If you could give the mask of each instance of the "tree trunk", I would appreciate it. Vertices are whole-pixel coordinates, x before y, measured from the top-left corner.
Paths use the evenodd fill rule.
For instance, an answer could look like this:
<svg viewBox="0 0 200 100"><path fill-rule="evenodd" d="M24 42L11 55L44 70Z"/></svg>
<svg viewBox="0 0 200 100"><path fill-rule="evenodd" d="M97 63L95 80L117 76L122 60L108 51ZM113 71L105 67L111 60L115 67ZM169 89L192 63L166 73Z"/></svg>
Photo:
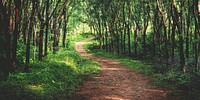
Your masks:
<svg viewBox="0 0 200 100"><path fill-rule="evenodd" d="M191 9L190 4L191 4L190 0L188 0L188 12L187 23L187 27L186 31L187 29L186 34L186 52L185 50L186 54L186 58L189 59L189 45L190 47L189 42L189 37L190 31L191 17Z"/></svg>
<svg viewBox="0 0 200 100"><path fill-rule="evenodd" d="M134 31L134 43L135 51L134 49L135 52L136 57L137 55L137 33L138 31L137 27Z"/></svg>
<svg viewBox="0 0 200 100"><path fill-rule="evenodd" d="M198 62L198 60L199 56L198 58L199 54L199 41L198 43L199 39L198 41L200 33L200 28L199 30L200 26L200 10L199 10L200 8L200 4L198 4L198 0L194 0L193 3L194 1L194 6L195 12L194 10L195 16L195 67L197 72L199 69Z"/></svg>
<svg viewBox="0 0 200 100"><path fill-rule="evenodd" d="M53 45L53 53L55 54L58 50L58 44L57 46L58 43L58 39L57 41L58 37L58 31L57 27L58 25L57 26L58 22L57 24L58 20L57 16L58 18L57 14L54 18L54 20L53 24L54 22L53 27L54 31L53 34L54 32Z"/></svg>
<svg viewBox="0 0 200 100"><path fill-rule="evenodd" d="M148 19L147 22L144 22L144 26L143 35L143 50L144 58L146 58L146 51L147 53L146 46L146 33L148 25Z"/></svg>
<svg viewBox="0 0 200 100"><path fill-rule="evenodd" d="M5 51L6 55L6 59L5 62L6 60L6 65L3 69L3 76L4 80L7 80L8 76L12 66L11 65L11 44L12 28L13 24L12 23L13 19L12 21L12 0L9 0L8 5L9 9L8 7L8 14L6 14L6 5L3 6L3 15L5 19L4 19L6 24L5 30L4 33L5 31L6 41L6 46Z"/></svg>
<svg viewBox="0 0 200 100"><path fill-rule="evenodd" d="M130 27L130 23L131 13L130 15L131 11L130 8L131 10L130 5L131 7L130 2L130 0L128 0L128 5L127 3L128 7L128 18L127 27L128 41L128 54L130 57L131 53L131 35L130 37L131 33Z"/></svg>
<svg viewBox="0 0 200 100"><path fill-rule="evenodd" d="M106 51L109 51L108 42L108 30L107 25L105 20L104 22L104 26L106 30L105 33L106 31L105 36L105 41L106 43L105 42L106 46Z"/></svg>
<svg viewBox="0 0 200 100"><path fill-rule="evenodd" d="M22 29L23 27L22 32L23 36L22 34L23 42L25 45L27 41L26 42L27 38L26 40L26 34L28 26L27 24L29 24L28 21L29 23L28 18L28 9L29 8L25 7L23 9L23 16L24 16L23 20L22 24L23 22ZM23 1L24 6L25 5L29 5L29 1L28 0L24 0L26 1ZM22 5L22 7L23 7L23 6Z"/></svg>
<svg viewBox="0 0 200 100"><path fill-rule="evenodd" d="M125 2L123 5L123 24L124 30L123 34L124 32L123 45L123 52L125 55L126 51L126 30L125 26L126 28L126 23L125 18L126 20L125 11Z"/></svg>
<svg viewBox="0 0 200 100"><path fill-rule="evenodd" d="M48 37L49 23L49 0L47 0L46 3L46 20L45 23L46 29L45 33L46 31L45 36L45 45L44 48L45 46L44 52L44 56L47 56L48 54L48 41L49 35Z"/></svg>
<svg viewBox="0 0 200 100"><path fill-rule="evenodd" d="M17 43L19 32L19 14L21 1L20 0L16 0L18 1L15 1L15 27L13 35L13 41L12 56L12 71L15 72L16 68L16 61L17 47Z"/></svg>
<svg viewBox="0 0 200 100"><path fill-rule="evenodd" d="M119 46L120 48L120 43L119 36L120 38L119 33L117 22L115 26L117 27L115 27L116 35L116 39L117 43L116 47L117 49L117 53L120 54L120 50ZM119 23L118 22L118 24L119 24Z"/></svg>
<svg viewBox="0 0 200 100"><path fill-rule="evenodd" d="M65 44L66 40L67 28L67 19L66 6L64 9L63 15L64 13L64 30L62 44L63 48L67 47L66 46L66 42Z"/></svg>
<svg viewBox="0 0 200 100"><path fill-rule="evenodd" d="M44 38L43 40L44 35L44 31L45 25L44 21L45 20L41 21L40 31L39 38L39 49L38 58L41 62L42 61L43 55L43 42Z"/></svg>
<svg viewBox="0 0 200 100"><path fill-rule="evenodd" d="M181 15L182 16L181 14L179 17L179 14L177 8L175 4L176 4L174 0L173 7L174 18L175 20L174 21L177 27L179 35L179 41L180 49L179 47L180 52L179 50L180 54L179 57L180 55L180 66L181 64L180 71L181 69L184 73L186 71L185 64L184 48L184 46L183 48L184 42L182 30L182 21L181 23L182 19ZM180 19L178 18L180 17Z"/></svg>
<svg viewBox="0 0 200 100"><path fill-rule="evenodd" d="M26 48L26 61L24 69L27 73L29 70L30 56L30 44L31 38L33 27L33 23L35 14L35 10L36 2L32 1L32 10L30 20L29 29L28 34L28 38Z"/></svg>
<svg viewBox="0 0 200 100"><path fill-rule="evenodd" d="M172 52L171 57L172 55L171 59L171 62L174 63L175 49L175 33L176 27L174 21L173 23L172 30L172 34L171 38L172 42L172 49L171 54Z"/></svg>
<svg viewBox="0 0 200 100"><path fill-rule="evenodd" d="M99 30L98 28L99 32L99 37L100 45L99 46L100 50L103 50L103 36L101 30L101 22L100 17L99 15L98 22L98 26Z"/></svg>

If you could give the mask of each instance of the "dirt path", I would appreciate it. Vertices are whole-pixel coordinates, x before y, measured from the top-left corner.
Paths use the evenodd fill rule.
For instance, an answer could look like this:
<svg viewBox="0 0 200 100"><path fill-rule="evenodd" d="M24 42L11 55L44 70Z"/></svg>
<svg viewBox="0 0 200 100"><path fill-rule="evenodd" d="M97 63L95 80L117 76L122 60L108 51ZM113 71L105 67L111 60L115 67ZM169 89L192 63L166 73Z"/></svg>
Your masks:
<svg viewBox="0 0 200 100"><path fill-rule="evenodd" d="M72 97L72 100L171 100L174 98L169 98L167 94L169 93L165 90L161 90L156 87L149 84L148 83L149 80L144 76L135 72L134 72L130 69L126 67L122 64L118 62L113 60L96 57L91 54L87 53L83 48L83 44L89 40L91 39L88 39L81 42L77 42L75 46L76 50L83 56L90 58L96 61L100 64L102 70L100 74L96 75L93 79L88 81L84 83L80 90Z"/></svg>

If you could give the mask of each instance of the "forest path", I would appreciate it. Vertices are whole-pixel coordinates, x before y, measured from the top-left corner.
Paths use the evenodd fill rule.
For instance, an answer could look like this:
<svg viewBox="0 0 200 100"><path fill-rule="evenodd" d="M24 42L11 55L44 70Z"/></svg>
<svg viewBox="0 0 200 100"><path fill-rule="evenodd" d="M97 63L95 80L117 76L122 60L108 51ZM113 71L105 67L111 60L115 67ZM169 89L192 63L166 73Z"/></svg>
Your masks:
<svg viewBox="0 0 200 100"><path fill-rule="evenodd" d="M91 54L87 53L83 47L84 43L92 39L87 39L82 41L75 44L75 48L81 55L94 60L99 63L101 68L101 72L99 74L95 75L93 79L90 80L85 82L79 91L78 91L73 95L71 99L74 100L170 100L175 99L170 97L169 98L168 93L169 91L158 89L159 88L148 84L148 78L141 74L135 72L124 65L114 60L113 60L102 58L97 57Z"/></svg>

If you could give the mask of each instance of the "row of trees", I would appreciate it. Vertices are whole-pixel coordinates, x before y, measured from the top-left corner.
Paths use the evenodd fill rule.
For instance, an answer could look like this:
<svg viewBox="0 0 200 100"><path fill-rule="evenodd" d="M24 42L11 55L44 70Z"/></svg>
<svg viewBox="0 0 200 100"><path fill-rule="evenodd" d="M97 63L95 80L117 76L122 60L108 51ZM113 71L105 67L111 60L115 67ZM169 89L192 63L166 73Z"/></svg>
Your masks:
<svg viewBox="0 0 200 100"><path fill-rule="evenodd" d="M111 52L115 51L119 54L123 54L131 56L141 56L141 55L145 58L149 55L155 59L158 57L161 63L164 60L166 67L175 62L177 57L180 64L178 70L182 72L186 72L186 68L193 71L195 70L199 70L198 59L199 61L200 42L199 38L200 34L200 2L197 0L114 0L88 0L86 2L88 15L90 26L94 31L99 41L100 45L100 49L104 49ZM194 64L192 69L186 67L191 58Z"/></svg>
<svg viewBox="0 0 200 100"><path fill-rule="evenodd" d="M0 66L3 73L4 79L8 79L7 78L10 72L15 72L18 62L17 55L19 55L19 52L24 51L22 55L24 55L23 60L25 64L24 69L25 71L29 71L29 66L31 57L31 54L37 55L38 60L42 61L43 57L47 55L49 50L53 49L53 52L56 53L59 48L59 42L62 38L62 46L65 47L66 45L66 38L67 28L70 16L71 16L76 4L78 3L78 1L70 0L3 0L0 3ZM24 45L26 50L19 49L18 45Z"/></svg>

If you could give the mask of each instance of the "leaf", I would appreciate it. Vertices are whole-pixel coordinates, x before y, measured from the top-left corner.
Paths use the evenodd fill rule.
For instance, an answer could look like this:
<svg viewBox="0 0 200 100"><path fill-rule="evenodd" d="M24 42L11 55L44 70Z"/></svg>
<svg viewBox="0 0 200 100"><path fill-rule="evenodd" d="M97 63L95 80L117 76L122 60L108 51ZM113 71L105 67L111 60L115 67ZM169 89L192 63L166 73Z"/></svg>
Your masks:
<svg viewBox="0 0 200 100"><path fill-rule="evenodd" d="M5 4L6 0L2 0L3 7Z"/></svg>

